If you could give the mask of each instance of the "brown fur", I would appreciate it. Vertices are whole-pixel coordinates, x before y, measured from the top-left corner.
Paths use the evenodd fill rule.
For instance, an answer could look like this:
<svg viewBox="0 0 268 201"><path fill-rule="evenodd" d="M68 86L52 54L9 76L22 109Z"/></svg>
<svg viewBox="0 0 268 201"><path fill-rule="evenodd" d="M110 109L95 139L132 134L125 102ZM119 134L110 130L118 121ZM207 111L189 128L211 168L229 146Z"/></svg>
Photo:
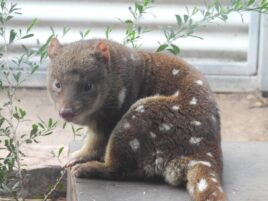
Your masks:
<svg viewBox="0 0 268 201"><path fill-rule="evenodd" d="M94 177L110 179L147 178L162 178L172 185L176 186L185 183L194 201L227 201L226 197L222 190L221 182L222 166L222 156L220 140L220 119L216 103L206 80L199 72L181 59L176 57L157 53L146 53L134 51L114 42L106 40L96 40L80 41L62 46L54 39L48 52L50 57L48 90L52 99L59 110L63 109L68 107L73 116L69 121L89 127L89 134L82 149L74 154L66 167L72 167L72 173L78 177ZM55 83L60 83L60 89L57 88ZM86 86L90 86L91 90L87 92Z"/></svg>

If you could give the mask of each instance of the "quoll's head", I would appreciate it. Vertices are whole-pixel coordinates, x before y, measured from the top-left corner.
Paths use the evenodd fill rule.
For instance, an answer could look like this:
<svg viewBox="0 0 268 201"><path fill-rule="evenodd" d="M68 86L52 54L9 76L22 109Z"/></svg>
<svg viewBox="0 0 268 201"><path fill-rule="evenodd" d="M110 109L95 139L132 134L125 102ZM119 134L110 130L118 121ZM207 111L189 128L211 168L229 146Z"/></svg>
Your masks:
<svg viewBox="0 0 268 201"><path fill-rule="evenodd" d="M48 88L49 94L55 105L60 115L64 120L83 125L86 124L91 115L101 107L106 96L108 96L108 90L109 80L106 79L109 72L108 68L110 56L107 44L103 41L79 41L65 45L61 45L55 37L51 42L50 46L48 50L48 55L51 61L48 70Z"/></svg>

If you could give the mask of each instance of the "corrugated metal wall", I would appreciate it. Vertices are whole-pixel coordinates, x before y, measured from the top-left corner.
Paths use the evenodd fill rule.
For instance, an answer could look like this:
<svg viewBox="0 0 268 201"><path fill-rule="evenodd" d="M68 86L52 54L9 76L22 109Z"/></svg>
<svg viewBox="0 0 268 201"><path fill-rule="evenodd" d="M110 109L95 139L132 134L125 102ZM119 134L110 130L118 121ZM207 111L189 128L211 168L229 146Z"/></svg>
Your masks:
<svg viewBox="0 0 268 201"><path fill-rule="evenodd" d="M256 74L259 20L259 16L245 13L243 22L238 14L231 14L227 24L220 21L199 30L196 35L203 37L204 40L193 38L179 39L176 43L182 50L180 55L203 71L207 76L214 76L212 80L218 79L217 77L231 76L252 75ZM120 42L124 41L125 27L119 19L125 20L131 17L127 7L133 5L133 1L127 0L116 0L112 1L104 0L93 0L89 1L83 0L72 1L68 0L51 0L47 1L35 0L22 0L18 2L23 14L10 23L10 27L25 26L30 23L33 18L38 18L39 22L38 27L34 29L35 35L42 43L51 34L50 25L60 37L64 26L71 28L70 32L60 40L64 43L80 39L79 31L90 27L91 32L87 38L101 38L105 37L105 30L107 26L111 26L113 30L110 35L110 39ZM166 0L155 0L155 6L149 10L157 17L149 14L141 21L142 25L153 30L152 32L143 35L142 44L142 48L146 51L155 51L158 46L158 41L164 41L164 37L163 30L165 26L175 26L176 20L174 14L186 14L186 6L190 9L197 5L202 6L203 1L192 0L186 1ZM34 86L41 86L45 84L44 72L43 75L37 75L36 81L29 83ZM13 54L19 53L20 50L18 42L12 49ZM22 41L34 47L35 41L31 39ZM221 89L212 84L214 89L220 91L228 90L228 86ZM45 64L42 69L45 73Z"/></svg>

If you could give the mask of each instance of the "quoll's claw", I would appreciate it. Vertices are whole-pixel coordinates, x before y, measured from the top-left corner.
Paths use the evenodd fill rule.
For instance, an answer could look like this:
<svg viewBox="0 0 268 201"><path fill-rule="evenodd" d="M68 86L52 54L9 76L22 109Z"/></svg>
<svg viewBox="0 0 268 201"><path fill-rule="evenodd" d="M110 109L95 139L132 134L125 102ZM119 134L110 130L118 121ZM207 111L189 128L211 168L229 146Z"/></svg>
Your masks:
<svg viewBox="0 0 268 201"><path fill-rule="evenodd" d="M76 177L80 177L81 173L82 175L83 169L83 165L81 164L78 164L74 165L71 169L71 174L75 176Z"/></svg>
<svg viewBox="0 0 268 201"><path fill-rule="evenodd" d="M79 159L72 159L66 163L64 167L67 168L75 166L76 164L83 163L83 160Z"/></svg>

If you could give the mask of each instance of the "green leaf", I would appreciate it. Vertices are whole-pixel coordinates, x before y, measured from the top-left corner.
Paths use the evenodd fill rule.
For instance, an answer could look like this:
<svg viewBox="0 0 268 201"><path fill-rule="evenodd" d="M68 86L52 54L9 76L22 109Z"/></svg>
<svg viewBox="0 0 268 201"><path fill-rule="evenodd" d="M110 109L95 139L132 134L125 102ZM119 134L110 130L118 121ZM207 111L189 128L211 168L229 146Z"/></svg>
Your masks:
<svg viewBox="0 0 268 201"><path fill-rule="evenodd" d="M234 1L234 8L238 10L242 7L242 3L241 0L236 0L238 1Z"/></svg>
<svg viewBox="0 0 268 201"><path fill-rule="evenodd" d="M55 32L54 28L50 26L50 30L51 30L53 36L57 35L55 33Z"/></svg>
<svg viewBox="0 0 268 201"><path fill-rule="evenodd" d="M63 124L62 128L65 129L65 128L67 124L66 120Z"/></svg>
<svg viewBox="0 0 268 201"><path fill-rule="evenodd" d="M32 74L34 74L39 67L40 66L36 65L32 68L31 73Z"/></svg>
<svg viewBox="0 0 268 201"><path fill-rule="evenodd" d="M7 15L6 22L12 19L14 16L10 15L8 17Z"/></svg>
<svg viewBox="0 0 268 201"><path fill-rule="evenodd" d="M13 76L16 82L19 83L20 79L20 78L22 74L21 72L17 72L19 73L14 73Z"/></svg>
<svg viewBox="0 0 268 201"><path fill-rule="evenodd" d="M26 33L28 33L38 22L37 18L33 19L31 23L28 25Z"/></svg>
<svg viewBox="0 0 268 201"><path fill-rule="evenodd" d="M38 125L34 124L33 123L32 128L30 134L30 136L34 136L38 131Z"/></svg>
<svg viewBox="0 0 268 201"><path fill-rule="evenodd" d="M52 118L49 118L48 124L48 128L51 128L53 123L53 122Z"/></svg>
<svg viewBox="0 0 268 201"><path fill-rule="evenodd" d="M190 16L185 14L183 17L184 17L184 22L186 23L188 21L189 17Z"/></svg>
<svg viewBox="0 0 268 201"><path fill-rule="evenodd" d="M167 44L164 44L160 45L156 51L156 52L160 52L166 49L168 46Z"/></svg>
<svg viewBox="0 0 268 201"><path fill-rule="evenodd" d="M179 27L181 27L182 21L181 17L179 16L181 15L174 15L176 16L176 20Z"/></svg>
<svg viewBox="0 0 268 201"><path fill-rule="evenodd" d="M59 158L61 154L64 149L64 147L62 147L58 150L58 154L57 157Z"/></svg>
<svg viewBox="0 0 268 201"><path fill-rule="evenodd" d="M15 119L19 120L20 118L18 114L19 113L14 113L13 116Z"/></svg>
<svg viewBox="0 0 268 201"><path fill-rule="evenodd" d="M64 37L70 30L70 28L69 27L65 27L64 26L63 31L62 37Z"/></svg>
<svg viewBox="0 0 268 201"><path fill-rule="evenodd" d="M45 129L45 127L42 123L38 123L38 127L39 126L43 129Z"/></svg>
<svg viewBox="0 0 268 201"><path fill-rule="evenodd" d="M255 3L255 0L249 0L248 4L246 5L250 6Z"/></svg>
<svg viewBox="0 0 268 201"><path fill-rule="evenodd" d="M220 3L219 1L216 1L215 4L216 11L219 12L220 10L220 6L221 8Z"/></svg>
<svg viewBox="0 0 268 201"><path fill-rule="evenodd" d="M143 6L139 4L136 2L135 6L138 10L140 14L141 13L143 12Z"/></svg>
<svg viewBox="0 0 268 201"><path fill-rule="evenodd" d="M106 40L107 39L109 39L109 35L112 31L112 28L109 26L108 26L105 31Z"/></svg>
<svg viewBox="0 0 268 201"><path fill-rule="evenodd" d="M2 126L5 120L4 118L0 118L0 128Z"/></svg>
<svg viewBox="0 0 268 201"><path fill-rule="evenodd" d="M224 22L228 19L228 16L224 14L223 13L220 17Z"/></svg>
<svg viewBox="0 0 268 201"><path fill-rule="evenodd" d="M129 24L133 24L133 21L129 19L124 21L126 22L124 23Z"/></svg>
<svg viewBox="0 0 268 201"><path fill-rule="evenodd" d="M20 39L24 39L29 38L34 36L34 34L28 34L24 36Z"/></svg>
<svg viewBox="0 0 268 201"><path fill-rule="evenodd" d="M171 44L171 46L173 50L176 55L179 53L180 53L180 48L174 44Z"/></svg>
<svg viewBox="0 0 268 201"><path fill-rule="evenodd" d="M11 44L14 40L17 34L13 29L10 30L9 43Z"/></svg>
<svg viewBox="0 0 268 201"><path fill-rule="evenodd" d="M84 36L82 31L79 31L80 36L83 40Z"/></svg>
<svg viewBox="0 0 268 201"><path fill-rule="evenodd" d="M25 117L26 113L26 111L20 108L19 109L20 118L23 119Z"/></svg>
<svg viewBox="0 0 268 201"><path fill-rule="evenodd" d="M6 4L7 3L3 0L1 0L1 9L3 10Z"/></svg>
<svg viewBox="0 0 268 201"><path fill-rule="evenodd" d="M32 141L31 139L27 139L25 142L27 143L25 144L29 144L33 142Z"/></svg>

